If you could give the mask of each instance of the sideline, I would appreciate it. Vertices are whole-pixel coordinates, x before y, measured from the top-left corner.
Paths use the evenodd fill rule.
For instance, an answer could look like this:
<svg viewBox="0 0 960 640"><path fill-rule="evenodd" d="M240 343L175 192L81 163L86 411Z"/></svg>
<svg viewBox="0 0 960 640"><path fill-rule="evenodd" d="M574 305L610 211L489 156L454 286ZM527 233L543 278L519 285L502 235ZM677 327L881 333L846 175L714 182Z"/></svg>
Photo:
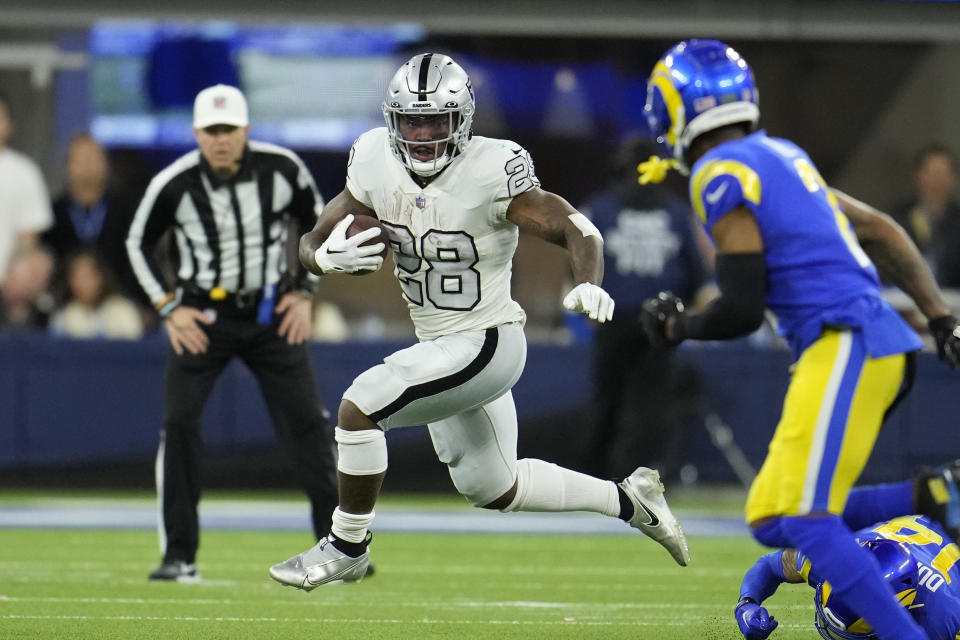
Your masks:
<svg viewBox="0 0 960 640"><path fill-rule="evenodd" d="M430 510L392 507L377 510L376 530L386 532L544 534L615 535L637 535L634 531L620 521L586 513L502 513L479 510ZM155 529L157 521L156 507L146 501L78 500L57 500L49 504L25 503L0 505L0 528L68 528ZM252 500L216 500L200 504L200 523L203 530L264 530L301 531L310 528L309 510L304 503L282 503ZM713 515L687 515L681 513L679 518L686 534L696 536L746 536L748 530L741 517Z"/></svg>

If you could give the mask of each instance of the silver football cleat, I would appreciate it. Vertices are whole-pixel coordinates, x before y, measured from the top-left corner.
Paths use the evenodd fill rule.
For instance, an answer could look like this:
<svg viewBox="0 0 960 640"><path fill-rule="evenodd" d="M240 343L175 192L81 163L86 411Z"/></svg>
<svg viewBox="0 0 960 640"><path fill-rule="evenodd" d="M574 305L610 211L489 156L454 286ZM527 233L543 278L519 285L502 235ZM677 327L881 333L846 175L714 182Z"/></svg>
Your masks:
<svg viewBox="0 0 960 640"><path fill-rule="evenodd" d="M365 550L363 554L355 558L346 555L334 547L328 538L324 538L314 547L270 568L269 572L271 577L282 584L292 586L305 591L309 591L323 584L346 582L359 582L366 575L369 564L369 551Z"/></svg>
<svg viewBox="0 0 960 640"><path fill-rule="evenodd" d="M639 467L619 484L634 505L635 513L628 523L665 547L680 566L687 566L690 561L688 544L681 527L673 515L663 496L664 489L657 471L643 467Z"/></svg>

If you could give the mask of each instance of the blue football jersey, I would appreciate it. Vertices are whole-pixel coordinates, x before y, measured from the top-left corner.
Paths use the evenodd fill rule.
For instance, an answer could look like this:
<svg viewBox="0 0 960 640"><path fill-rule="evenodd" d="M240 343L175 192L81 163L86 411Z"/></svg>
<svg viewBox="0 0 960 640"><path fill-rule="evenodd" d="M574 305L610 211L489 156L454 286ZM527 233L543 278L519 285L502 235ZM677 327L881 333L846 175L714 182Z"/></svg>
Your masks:
<svg viewBox="0 0 960 640"><path fill-rule="evenodd" d="M882 300L876 269L858 243L851 225L807 154L792 142L768 136L762 130L739 140L730 141L714 147L698 160L691 171L690 192L692 206L708 232L728 212L744 205L752 211L762 237L767 274L766 305L776 317L777 329L798 356L828 327L848 327L862 331L868 351L873 358L916 350L924 346L916 334L890 305Z"/></svg>
<svg viewBox="0 0 960 640"><path fill-rule="evenodd" d="M919 580L915 595L910 595L904 599L904 604L932 640L960 640L960 548L951 540L938 523L925 516L914 515L898 518L859 530L855 534L860 544L873 539L886 538L904 543L918 564ZM815 587L822 581L803 554L797 552L797 569L807 580L809 585Z"/></svg>

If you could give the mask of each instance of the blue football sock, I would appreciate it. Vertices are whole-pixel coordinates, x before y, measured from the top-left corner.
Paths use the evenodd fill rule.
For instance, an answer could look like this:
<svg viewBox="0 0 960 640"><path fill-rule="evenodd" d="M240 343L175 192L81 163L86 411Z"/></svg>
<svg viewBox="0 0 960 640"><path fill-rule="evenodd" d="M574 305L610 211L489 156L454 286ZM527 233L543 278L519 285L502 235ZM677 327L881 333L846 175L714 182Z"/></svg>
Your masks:
<svg viewBox="0 0 960 640"><path fill-rule="evenodd" d="M853 531L869 526L878 522L912 514L916 512L913 500L913 481L905 481L900 483L879 485L856 488L850 492L847 503L842 515L844 523Z"/></svg>
<svg viewBox="0 0 960 640"><path fill-rule="evenodd" d="M784 548L792 546L788 538L785 537L781 528L781 517L776 517L759 526L752 528L752 535L760 543L773 548Z"/></svg>
<svg viewBox="0 0 960 640"><path fill-rule="evenodd" d="M896 600L890 586L883 578L877 562L870 553L858 545L851 531L837 515L811 517L781 517L782 531L792 540L792 545L802 551L811 562L813 571L831 584L833 595L864 617L881 640L928 640L927 635L907 611Z"/></svg>

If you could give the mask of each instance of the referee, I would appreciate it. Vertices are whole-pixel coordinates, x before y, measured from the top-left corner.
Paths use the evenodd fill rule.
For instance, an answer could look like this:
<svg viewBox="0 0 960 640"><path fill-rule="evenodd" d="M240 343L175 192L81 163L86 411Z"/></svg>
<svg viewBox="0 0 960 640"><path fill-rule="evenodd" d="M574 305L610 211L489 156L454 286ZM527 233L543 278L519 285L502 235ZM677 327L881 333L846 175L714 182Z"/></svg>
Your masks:
<svg viewBox="0 0 960 640"><path fill-rule="evenodd" d="M309 333L313 276L296 266L296 273L287 270L288 225L297 224L296 238L312 228L323 203L303 161L288 149L248 140L248 111L244 95L234 87L218 85L202 90L195 98L193 130L199 148L179 158L152 179L134 217L125 243L135 275L163 319L170 341L165 374L166 414L156 464L162 562L148 577L152 580L193 581L199 579L195 559L199 543L197 508L200 496L201 424L204 405L216 380L232 358L239 357L257 378L278 436L294 460L295 469L311 501L314 533L319 540L329 532L331 514L338 503L331 433L305 343ZM158 239L172 228L179 258L174 291L166 287L153 255Z"/></svg>

